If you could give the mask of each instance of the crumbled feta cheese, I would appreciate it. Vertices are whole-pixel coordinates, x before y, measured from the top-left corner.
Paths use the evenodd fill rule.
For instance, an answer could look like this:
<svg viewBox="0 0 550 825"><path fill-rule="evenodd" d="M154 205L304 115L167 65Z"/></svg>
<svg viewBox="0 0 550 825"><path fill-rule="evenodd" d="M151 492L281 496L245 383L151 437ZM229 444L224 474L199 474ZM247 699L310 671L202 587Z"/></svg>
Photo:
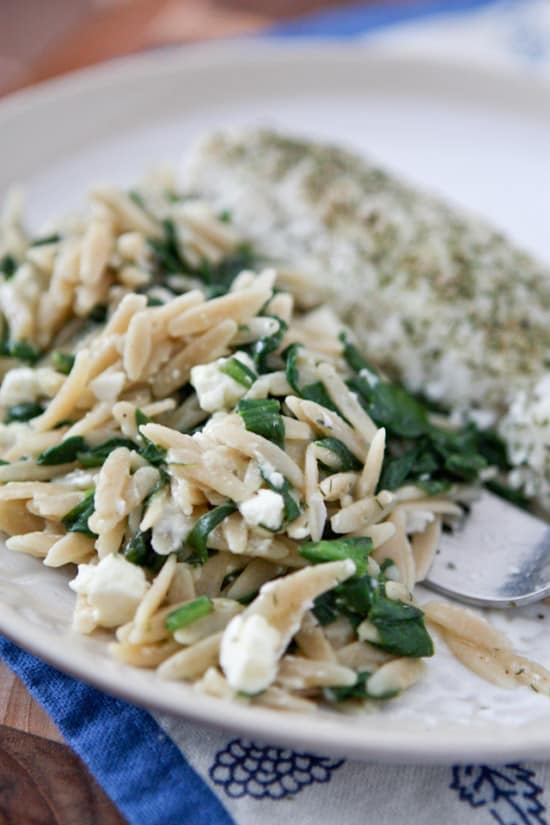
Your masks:
<svg viewBox="0 0 550 825"><path fill-rule="evenodd" d="M206 411L211 412L222 410L232 409L247 392L247 388L219 369L227 363L228 358L221 358L208 364L195 366L191 369L190 382L196 390L201 408ZM253 371L254 366L249 356L243 352L236 352L235 357Z"/></svg>
<svg viewBox="0 0 550 825"><path fill-rule="evenodd" d="M90 388L95 396L99 401L112 402L117 399L124 386L125 380L125 374L121 371L106 372L101 374L90 383Z"/></svg>
<svg viewBox="0 0 550 825"><path fill-rule="evenodd" d="M84 564L78 565L78 575L68 584L74 591L85 596L93 612L93 617L96 624L105 627L116 627L131 620L138 605L147 590L148 585L143 569L129 562L118 554L110 554L101 560L98 565Z"/></svg>
<svg viewBox="0 0 550 825"><path fill-rule="evenodd" d="M273 531L279 530L283 522L284 506L284 500L282 496L272 490L260 489L250 498L244 501L239 504L239 510L248 525L255 527L262 526Z"/></svg>
<svg viewBox="0 0 550 825"><path fill-rule="evenodd" d="M262 475L268 484L270 484L273 488L280 489L283 487L285 479L283 475L275 469L276 468L259 453L257 453L256 458Z"/></svg>
<svg viewBox="0 0 550 825"><path fill-rule="evenodd" d="M433 512L426 510L406 510L405 530L408 534L415 533L423 533L427 527L435 519Z"/></svg>
<svg viewBox="0 0 550 825"><path fill-rule="evenodd" d="M237 616L232 619L223 634L220 653L220 663L230 686L239 691L254 694L267 688L276 677L281 641L281 634L260 613L246 616Z"/></svg>
<svg viewBox="0 0 550 825"><path fill-rule="evenodd" d="M34 401L39 397L40 391L39 383L35 372L32 368L23 367L10 370L5 376L0 391L0 404L8 406L30 401Z"/></svg>
<svg viewBox="0 0 550 825"><path fill-rule="evenodd" d="M174 502L169 500L163 507L160 515L157 519L152 530L152 545L154 550L161 555L167 555L180 549L183 542L191 530L195 519L189 515L185 515L181 510Z"/></svg>

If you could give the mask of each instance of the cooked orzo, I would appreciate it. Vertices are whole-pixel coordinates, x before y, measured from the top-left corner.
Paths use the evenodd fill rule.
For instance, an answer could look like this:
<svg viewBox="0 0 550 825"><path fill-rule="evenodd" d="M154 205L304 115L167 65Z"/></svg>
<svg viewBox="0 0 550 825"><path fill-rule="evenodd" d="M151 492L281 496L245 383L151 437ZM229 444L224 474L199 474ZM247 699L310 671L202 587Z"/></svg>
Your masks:
<svg viewBox="0 0 550 825"><path fill-rule="evenodd" d="M2 339L0 522L10 550L32 554L49 567L79 565L70 587L75 591L74 630L85 634L104 627L113 633L110 651L121 662L157 670L159 678L191 682L208 694L271 707L308 710L321 703L346 707L393 697L418 680L434 645L425 623L435 627L464 664L495 682L519 681L548 693L549 673L518 655L481 617L439 601L418 607L412 591L428 570L441 530L460 517L481 481L500 481L508 463L497 435L437 412L387 377L356 345L355 337L326 306L313 306L309 281L295 272L273 269L236 231L230 212L216 213L206 201L179 192L170 176L162 175L131 192L96 187L85 214L50 225L38 237L27 236L15 197L5 207L0 236Z"/></svg>

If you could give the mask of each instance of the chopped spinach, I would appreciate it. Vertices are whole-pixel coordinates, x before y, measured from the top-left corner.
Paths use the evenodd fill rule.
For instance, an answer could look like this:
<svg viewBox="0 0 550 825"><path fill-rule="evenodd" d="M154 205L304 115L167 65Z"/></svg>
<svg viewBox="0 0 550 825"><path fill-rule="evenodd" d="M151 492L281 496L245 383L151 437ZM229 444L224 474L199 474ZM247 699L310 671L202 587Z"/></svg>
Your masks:
<svg viewBox="0 0 550 825"><path fill-rule="evenodd" d="M7 280L11 279L15 273L18 267L18 263L16 259L13 255L9 254L5 254L0 260L0 274L4 275Z"/></svg>
<svg viewBox="0 0 550 825"><path fill-rule="evenodd" d="M125 447L130 450L136 450L136 444L131 440L121 437L115 437L92 448L86 444L77 453L77 459L84 467L89 468L100 467L112 451L120 447Z"/></svg>
<svg viewBox="0 0 550 825"><path fill-rule="evenodd" d="M301 398L312 401L324 407L341 415L341 414L330 397L323 383L319 381L313 382L306 385L301 383L298 365L298 355L301 345L296 343L289 346L284 352L286 364L285 368L287 380L294 391Z"/></svg>
<svg viewBox="0 0 550 825"><path fill-rule="evenodd" d="M104 323L106 319L107 315L108 307L104 304L98 304L93 307L88 316L89 320L95 323Z"/></svg>
<svg viewBox="0 0 550 825"><path fill-rule="evenodd" d="M15 421L20 422L24 422L32 419L43 413L43 406L37 402L22 402L8 407L5 423L10 423Z"/></svg>
<svg viewBox="0 0 550 825"><path fill-rule="evenodd" d="M94 489L90 489L85 494L81 502L69 511L61 520L68 532L78 532L95 538L96 534L88 528L88 520L94 511Z"/></svg>
<svg viewBox="0 0 550 825"><path fill-rule="evenodd" d="M147 424L151 420L137 407L135 414L135 419L141 445L138 449L139 454L149 463L155 466L165 463L166 457L166 449L158 446L145 436L139 432L140 426Z"/></svg>
<svg viewBox="0 0 550 825"><path fill-rule="evenodd" d="M357 470L361 469L362 464L340 440L333 437L326 437L316 441L315 444L323 448L331 451L339 462L337 468L331 465L327 467L331 472Z"/></svg>
<svg viewBox="0 0 550 825"><path fill-rule="evenodd" d="M146 531L138 531L127 543L123 552L124 557L130 562L138 566L147 568L156 573L161 569L168 557L156 553L152 546L151 539L152 533L151 529Z"/></svg>
<svg viewBox="0 0 550 825"><path fill-rule="evenodd" d="M314 614L321 625L330 624L340 616L346 617L355 629L365 618L374 625L378 633L378 641L373 644L395 655L410 657L432 656L433 652L433 644L424 624L423 613L419 608L401 601L388 599L385 595L386 578L383 567L377 577L366 574L354 576L316 599L313 610ZM392 564L388 559L388 567Z"/></svg>
<svg viewBox="0 0 550 825"><path fill-rule="evenodd" d="M52 363L55 369L62 374L67 375L70 373L75 361L75 355L58 351L54 351L52 354Z"/></svg>
<svg viewBox="0 0 550 825"><path fill-rule="evenodd" d="M237 510L236 505L230 501L214 508L199 518L188 535L186 541L195 551L194 558L188 560L201 564L205 563L208 558L207 542L210 532L216 527L228 516Z"/></svg>
<svg viewBox="0 0 550 825"><path fill-rule="evenodd" d="M70 463L76 461L79 454L87 448L87 444L83 437L79 436L75 436L64 440L58 444L43 451L37 456L37 464L49 466Z"/></svg>

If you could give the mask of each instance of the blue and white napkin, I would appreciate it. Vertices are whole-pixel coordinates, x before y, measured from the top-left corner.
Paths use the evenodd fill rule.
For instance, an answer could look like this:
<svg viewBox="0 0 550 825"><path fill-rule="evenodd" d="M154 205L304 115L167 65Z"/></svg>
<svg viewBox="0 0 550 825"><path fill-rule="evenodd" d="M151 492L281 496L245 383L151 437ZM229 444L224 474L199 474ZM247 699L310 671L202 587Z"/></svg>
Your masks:
<svg viewBox="0 0 550 825"><path fill-rule="evenodd" d="M48 711L68 743L76 751L131 825L278 825L283 818L299 825L419 825L550 825L550 765L518 763L496 766L478 765L473 754L471 765L427 768L423 767L370 765L253 742L140 709L102 693L59 672L0 637L0 656L22 679L36 700ZM391 52L428 55L452 60L518 67L550 78L550 0L427 0L396 5L356 5L316 14L271 30L269 36L353 37Z"/></svg>

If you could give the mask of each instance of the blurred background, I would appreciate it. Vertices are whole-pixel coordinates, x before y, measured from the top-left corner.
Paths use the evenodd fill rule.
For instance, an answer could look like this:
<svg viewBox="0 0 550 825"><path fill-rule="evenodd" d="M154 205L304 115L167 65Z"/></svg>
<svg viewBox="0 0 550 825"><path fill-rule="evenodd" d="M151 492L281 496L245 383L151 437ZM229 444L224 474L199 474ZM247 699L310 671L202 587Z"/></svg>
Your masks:
<svg viewBox="0 0 550 825"><path fill-rule="evenodd" d="M0 95L64 72L117 56L151 48L251 32L319 10L349 5L349 0L220 0L0 0ZM389 0L392 6L407 6L410 0ZM433 4L435 0L414 0L415 7ZM376 0L372 5L385 5L384 0Z"/></svg>

